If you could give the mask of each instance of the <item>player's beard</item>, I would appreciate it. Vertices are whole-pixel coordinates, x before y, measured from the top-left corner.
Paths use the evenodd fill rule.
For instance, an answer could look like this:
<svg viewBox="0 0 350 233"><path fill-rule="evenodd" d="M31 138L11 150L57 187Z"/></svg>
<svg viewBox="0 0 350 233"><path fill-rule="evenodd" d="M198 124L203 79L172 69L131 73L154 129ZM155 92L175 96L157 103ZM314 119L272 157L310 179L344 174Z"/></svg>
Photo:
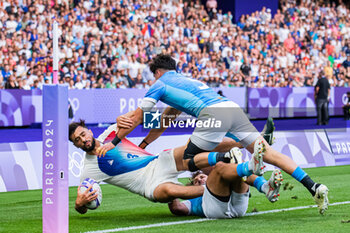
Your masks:
<svg viewBox="0 0 350 233"><path fill-rule="evenodd" d="M81 149L86 152L90 152L94 150L95 148L95 143L96 145L95 140L95 138L92 138L91 145L90 147L86 147L85 144Z"/></svg>

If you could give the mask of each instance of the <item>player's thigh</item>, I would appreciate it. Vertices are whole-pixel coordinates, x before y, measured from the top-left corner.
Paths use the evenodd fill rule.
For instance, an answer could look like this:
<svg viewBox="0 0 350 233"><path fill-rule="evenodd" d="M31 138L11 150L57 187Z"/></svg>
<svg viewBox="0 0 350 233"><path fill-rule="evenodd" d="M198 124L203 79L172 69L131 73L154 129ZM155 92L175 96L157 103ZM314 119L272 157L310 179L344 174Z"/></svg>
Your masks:
<svg viewBox="0 0 350 233"><path fill-rule="evenodd" d="M243 193L237 193L233 191L232 191L229 204L228 207L229 213L228 215L232 218L244 216L248 208L249 200L249 192Z"/></svg>
<svg viewBox="0 0 350 233"><path fill-rule="evenodd" d="M227 164L220 162L215 165L215 166L208 177L206 184L206 185L209 191L210 189L211 194L223 197L228 197L231 193L230 186L230 182L229 182L222 178L222 172L226 169L228 164Z"/></svg>
<svg viewBox="0 0 350 233"><path fill-rule="evenodd" d="M246 115L241 108L235 106L233 112L234 111L233 116L234 114L234 119L232 122L232 124L229 132L233 134L239 139L242 146L246 148L248 146L254 142L260 135L260 134L252 124Z"/></svg>
<svg viewBox="0 0 350 233"><path fill-rule="evenodd" d="M201 129L199 130L195 130L191 136L190 139L192 143L201 149L207 151L211 151L218 146L223 139L226 133L227 132L222 132L218 131L215 129L207 129L205 130Z"/></svg>
<svg viewBox="0 0 350 233"><path fill-rule="evenodd" d="M231 129L234 116L233 115L233 108L229 106L229 101L225 102L208 107L202 110L198 117L197 124L195 129L191 137L191 142L195 144L198 147L204 150L211 151L221 143L227 132Z"/></svg>
<svg viewBox="0 0 350 233"><path fill-rule="evenodd" d="M158 186L165 183L180 184L180 183L177 178L177 177L179 173L176 168L176 163L173 154L173 150L168 150L160 153L154 166L152 170L147 175L151 176L146 180L148 180L145 186L145 196L147 197L151 197L148 199L154 199L154 192Z"/></svg>
<svg viewBox="0 0 350 233"><path fill-rule="evenodd" d="M228 202L225 202L221 201L217 198L211 193L210 192L206 186L204 192L202 199L202 206L204 215L209 218L230 218L227 214L228 210Z"/></svg>

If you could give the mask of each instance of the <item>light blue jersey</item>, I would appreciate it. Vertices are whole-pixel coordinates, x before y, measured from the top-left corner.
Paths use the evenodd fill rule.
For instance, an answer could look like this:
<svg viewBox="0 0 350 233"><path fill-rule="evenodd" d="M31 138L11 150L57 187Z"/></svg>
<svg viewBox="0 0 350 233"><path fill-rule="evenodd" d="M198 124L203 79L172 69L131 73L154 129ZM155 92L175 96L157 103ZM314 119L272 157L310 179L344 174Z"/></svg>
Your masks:
<svg viewBox="0 0 350 233"><path fill-rule="evenodd" d="M219 95L205 84L195 79L187 78L180 74L175 71L168 71L154 83L146 94L144 98L151 98L155 102L161 101L169 105L190 115L197 117L202 109L211 105L226 101L228 101L228 99Z"/></svg>
<svg viewBox="0 0 350 233"><path fill-rule="evenodd" d="M202 203L203 196L202 198L202 196L200 197L188 200L189 201L191 205L190 208L191 208L190 211L190 215L200 216L201 217L205 217L203 210Z"/></svg>

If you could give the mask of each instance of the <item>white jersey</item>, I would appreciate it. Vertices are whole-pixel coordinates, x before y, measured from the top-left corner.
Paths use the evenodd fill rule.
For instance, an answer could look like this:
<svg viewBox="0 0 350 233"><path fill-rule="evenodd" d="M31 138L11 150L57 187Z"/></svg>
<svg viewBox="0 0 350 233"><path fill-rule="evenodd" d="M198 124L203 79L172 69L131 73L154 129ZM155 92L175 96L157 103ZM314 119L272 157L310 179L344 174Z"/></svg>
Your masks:
<svg viewBox="0 0 350 233"><path fill-rule="evenodd" d="M81 182L86 178L91 178L99 182L103 182L120 187L132 192L153 200L153 190L160 184L166 182L178 183L177 178L178 173L176 169L176 166L172 151L165 151L156 156L150 154L144 150L138 147L126 139L123 139L121 143L119 143L117 147L112 150L108 151L104 157L98 158L98 156L94 155L85 154L84 166L82 174L80 178ZM112 140L115 136L116 124L112 125L96 139L102 143L106 143Z"/></svg>

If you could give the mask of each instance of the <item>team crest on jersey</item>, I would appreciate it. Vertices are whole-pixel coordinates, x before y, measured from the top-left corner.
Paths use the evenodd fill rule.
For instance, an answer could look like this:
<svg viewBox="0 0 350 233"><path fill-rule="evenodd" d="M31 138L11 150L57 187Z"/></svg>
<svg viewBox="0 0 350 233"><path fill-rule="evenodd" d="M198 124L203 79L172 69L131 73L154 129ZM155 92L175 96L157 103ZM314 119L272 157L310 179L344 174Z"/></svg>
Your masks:
<svg viewBox="0 0 350 233"><path fill-rule="evenodd" d="M161 126L161 114L158 109L156 112L144 112L144 120L143 127L146 129L159 129Z"/></svg>

